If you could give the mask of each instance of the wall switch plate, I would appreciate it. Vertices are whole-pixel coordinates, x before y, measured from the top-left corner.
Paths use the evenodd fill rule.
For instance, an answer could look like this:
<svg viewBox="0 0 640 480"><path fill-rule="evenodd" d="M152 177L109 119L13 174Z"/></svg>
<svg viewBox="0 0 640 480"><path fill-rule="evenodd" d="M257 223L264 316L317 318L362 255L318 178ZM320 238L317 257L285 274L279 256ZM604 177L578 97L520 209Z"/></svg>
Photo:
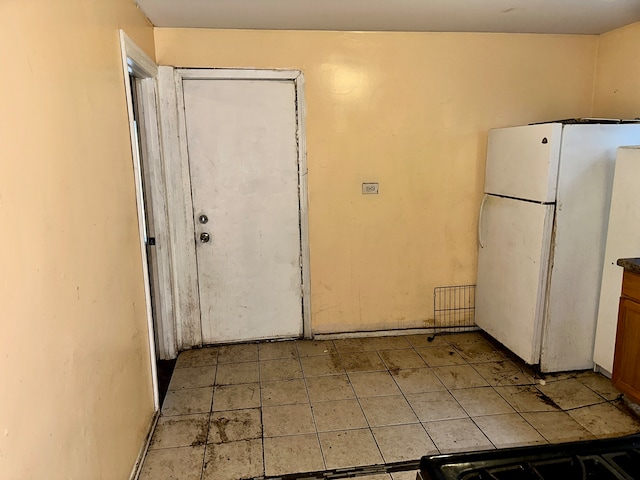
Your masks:
<svg viewBox="0 0 640 480"><path fill-rule="evenodd" d="M379 192L379 185L376 181L376 183L363 183L362 186L362 194L378 194Z"/></svg>

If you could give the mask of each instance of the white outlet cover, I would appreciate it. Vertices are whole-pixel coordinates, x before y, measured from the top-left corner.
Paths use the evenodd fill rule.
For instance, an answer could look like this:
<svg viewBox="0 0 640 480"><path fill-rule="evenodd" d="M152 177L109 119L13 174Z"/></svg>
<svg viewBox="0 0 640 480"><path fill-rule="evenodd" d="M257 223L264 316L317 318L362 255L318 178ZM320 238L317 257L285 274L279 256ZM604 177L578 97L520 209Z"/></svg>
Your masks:
<svg viewBox="0 0 640 480"><path fill-rule="evenodd" d="M362 194L378 194L379 192L379 185L376 181L375 183L363 183L362 186Z"/></svg>

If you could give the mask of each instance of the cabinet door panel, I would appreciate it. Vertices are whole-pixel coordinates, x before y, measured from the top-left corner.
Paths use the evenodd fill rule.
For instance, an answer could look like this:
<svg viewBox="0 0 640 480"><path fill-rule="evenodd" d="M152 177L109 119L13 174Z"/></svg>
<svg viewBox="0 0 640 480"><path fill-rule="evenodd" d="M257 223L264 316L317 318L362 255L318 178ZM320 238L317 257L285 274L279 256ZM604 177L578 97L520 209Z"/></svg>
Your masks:
<svg viewBox="0 0 640 480"><path fill-rule="evenodd" d="M617 331L616 338L616 345L612 377L613 385L636 402L640 402L640 304L632 300L625 298L621 298Z"/></svg>

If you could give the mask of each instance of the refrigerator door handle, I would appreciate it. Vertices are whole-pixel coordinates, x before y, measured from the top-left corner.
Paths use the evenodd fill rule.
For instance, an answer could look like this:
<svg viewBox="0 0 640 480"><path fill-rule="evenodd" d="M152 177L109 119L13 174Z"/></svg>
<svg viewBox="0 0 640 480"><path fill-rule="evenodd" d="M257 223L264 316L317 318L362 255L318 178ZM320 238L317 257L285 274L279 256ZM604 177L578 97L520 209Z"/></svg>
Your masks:
<svg viewBox="0 0 640 480"><path fill-rule="evenodd" d="M482 236L483 215L485 204L488 199L489 195L485 194L484 195L481 204L479 213L478 226L478 243L480 248L484 248L485 245Z"/></svg>

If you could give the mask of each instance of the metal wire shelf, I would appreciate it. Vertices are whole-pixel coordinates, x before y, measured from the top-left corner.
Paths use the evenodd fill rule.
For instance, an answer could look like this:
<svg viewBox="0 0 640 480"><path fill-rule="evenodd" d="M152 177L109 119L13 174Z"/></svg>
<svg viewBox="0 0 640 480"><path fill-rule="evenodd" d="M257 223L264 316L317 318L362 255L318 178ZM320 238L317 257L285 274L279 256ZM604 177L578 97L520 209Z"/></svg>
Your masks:
<svg viewBox="0 0 640 480"><path fill-rule="evenodd" d="M463 285L461 286L452 286L436 287L434 290L434 333L432 339L438 332L463 332L468 331L479 330L475 323L475 285Z"/></svg>

